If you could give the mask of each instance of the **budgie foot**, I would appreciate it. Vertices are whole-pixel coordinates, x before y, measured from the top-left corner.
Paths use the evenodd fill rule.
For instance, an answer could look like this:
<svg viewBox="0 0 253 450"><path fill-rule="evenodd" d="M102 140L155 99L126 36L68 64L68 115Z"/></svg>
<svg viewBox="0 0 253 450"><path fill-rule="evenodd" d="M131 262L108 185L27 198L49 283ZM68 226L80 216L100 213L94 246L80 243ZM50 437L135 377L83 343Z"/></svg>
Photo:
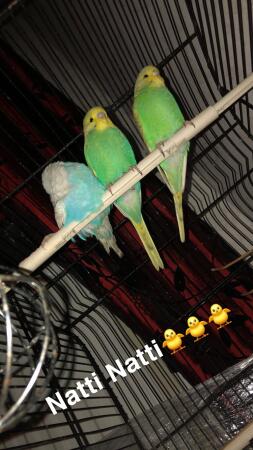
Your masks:
<svg viewBox="0 0 253 450"><path fill-rule="evenodd" d="M239 262L245 258L246 258L252 255L253 253L253 248L248 251L244 253L237 258L233 260L227 264L226 265L215 268L212 268L211 271L220 271L228 268ZM245 294L248 295L248 293Z"/></svg>
<svg viewBox="0 0 253 450"><path fill-rule="evenodd" d="M251 291L248 291L240 296L243 296L241 297L247 296L253 293L253 289L249 290Z"/></svg>
<svg viewBox="0 0 253 450"><path fill-rule="evenodd" d="M111 194L112 196L113 194L112 188L111 190L113 184L111 183L107 185L107 191L108 189Z"/></svg>
<svg viewBox="0 0 253 450"><path fill-rule="evenodd" d="M230 324L232 321L227 321L226 323L221 325L217 328L218 330Z"/></svg>
<svg viewBox="0 0 253 450"><path fill-rule="evenodd" d="M10 288L6 286L4 282L0 281L0 292L6 294L9 292Z"/></svg>
<svg viewBox="0 0 253 450"><path fill-rule="evenodd" d="M107 191L108 189L112 196L114 193L112 190L113 183L111 183L107 185ZM134 189L134 187L130 188L133 189Z"/></svg>
<svg viewBox="0 0 253 450"><path fill-rule="evenodd" d="M196 124L195 126L194 122L190 121L185 121L183 126L186 127L190 125L194 127L195 128L196 128Z"/></svg>
<svg viewBox="0 0 253 450"><path fill-rule="evenodd" d="M181 346L180 348L172 352L171 351L171 355L173 355L178 352L184 349L185 347L186 346Z"/></svg>
<svg viewBox="0 0 253 450"><path fill-rule="evenodd" d="M163 149L163 146L164 142L162 142L157 146L157 150L158 148L161 154L162 154L164 158L167 158L168 157L168 153L167 155Z"/></svg>
<svg viewBox="0 0 253 450"><path fill-rule="evenodd" d="M53 235L55 233L51 233L47 235L46 235L42 241L41 244L41 246L45 248L48 241Z"/></svg>
<svg viewBox="0 0 253 450"><path fill-rule="evenodd" d="M204 338L210 334L208 333L207 333L203 335L202 336L195 339L194 342L196 342Z"/></svg>
<svg viewBox="0 0 253 450"><path fill-rule="evenodd" d="M131 167L131 170L136 170L142 177L143 175L143 174L140 169L139 169L137 165L135 165Z"/></svg>

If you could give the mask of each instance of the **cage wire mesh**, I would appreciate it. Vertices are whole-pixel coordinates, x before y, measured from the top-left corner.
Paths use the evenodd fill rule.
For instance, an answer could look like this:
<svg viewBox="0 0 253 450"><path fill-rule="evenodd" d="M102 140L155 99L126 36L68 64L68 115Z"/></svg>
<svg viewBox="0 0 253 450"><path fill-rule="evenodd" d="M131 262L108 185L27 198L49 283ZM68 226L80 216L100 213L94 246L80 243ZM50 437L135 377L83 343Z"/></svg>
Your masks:
<svg viewBox="0 0 253 450"><path fill-rule="evenodd" d="M48 390L48 385L57 356L57 343L55 335L50 323L50 312L43 287L34 279L18 271L11 270L1 266L0 284L1 298L0 314L1 318L1 373L0 432L5 431L17 424L23 419L27 419L27 414L38 407L38 403L46 394ZM21 304L23 303L22 313L30 309L31 315L26 314L26 328L20 327L18 319ZM46 374L42 383L39 377L44 365L46 369ZM12 289L14 293L7 298L7 289ZM28 307L32 301L32 308Z"/></svg>
<svg viewBox="0 0 253 450"><path fill-rule="evenodd" d="M169 202L166 188L150 174L143 182L145 193L142 212L168 262L165 273L146 288L148 262L125 220L115 220L114 233L125 256L122 263L112 254L108 260L94 240L79 245L70 259L68 245L38 271L48 289L54 327L57 331L59 355L50 383L47 382L47 361L38 386L46 385L54 392L74 388L75 382L95 371L103 382L104 390L93 396L52 416L44 400L39 403L41 411L28 411L29 422L2 436L0 448L76 449L80 448L101 449L216 449L221 448L252 419L252 368L251 347L253 320L252 300L241 300L242 287L252 288L252 272L246 261L224 276L209 278L207 272L216 259L226 261L233 257L235 249L240 253L252 247L252 103L252 90L191 143L186 203L195 214L187 214L188 241L183 248L177 242L177 233L158 207ZM31 0L14 2L1 12L0 49L1 108L1 150L3 171L8 163L18 166L15 173L2 172L0 241L2 261L7 264L17 264L38 246L49 228L50 216L41 186L41 172L51 161L59 160L83 161L81 122L84 112L96 104L103 104L113 118L134 140L136 153L140 159L146 152L133 121L131 111L133 85L138 71L146 64L156 64L168 81L188 119L218 99L252 72L253 59L252 34L253 5L251 0L211 0L175 0L101 1ZM211 344L189 345L189 352L179 362L165 355L164 360L114 384L107 377L103 365L120 357L129 358L152 337L161 338L161 328L144 325L147 318L143 304L138 308L138 328L131 309L127 316L112 301L112 295L118 296L120 287L125 295L130 292L138 305L142 296L152 298L154 305L146 305L155 319L159 308L162 325L178 327L193 313L208 314L210 304L233 301L231 309L244 313L234 317L235 331L212 336ZM33 337L26 335L27 320L39 319L33 305L14 291L19 311L14 310L16 328L27 346ZM208 360L208 380L200 383L189 376L195 362L204 375ZM182 287L177 287L175 281L177 266L183 272ZM25 388L29 375L17 373L21 388ZM96 267L96 271L82 266L83 261ZM190 264L198 274L195 279L189 269ZM136 247L129 246L129 239L136 242ZM94 260L94 248L100 259ZM204 251L208 263L199 254ZM182 368L188 369L188 378ZM155 190L148 189L152 182ZM201 240L197 246L197 233ZM33 193L37 195L37 205Z"/></svg>

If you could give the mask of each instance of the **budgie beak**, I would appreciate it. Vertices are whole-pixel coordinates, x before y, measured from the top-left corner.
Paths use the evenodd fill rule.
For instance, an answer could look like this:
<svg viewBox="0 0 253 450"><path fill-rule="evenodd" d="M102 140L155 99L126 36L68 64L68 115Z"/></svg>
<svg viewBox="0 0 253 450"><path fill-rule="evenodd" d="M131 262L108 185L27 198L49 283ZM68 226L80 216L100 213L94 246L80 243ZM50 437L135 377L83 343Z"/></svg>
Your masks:
<svg viewBox="0 0 253 450"><path fill-rule="evenodd" d="M101 113L100 111L97 115L97 118L101 119L106 118L106 113L101 111Z"/></svg>
<svg viewBox="0 0 253 450"><path fill-rule="evenodd" d="M149 76L152 85L158 87L159 87L165 84L163 79L160 74L158 70L157 70L155 71L150 76L150 78Z"/></svg>
<svg viewBox="0 0 253 450"><path fill-rule="evenodd" d="M107 128L113 126L112 122L111 121L107 115L106 112L101 112L103 111L99 112L98 111L96 118L95 117L96 129L98 131L102 131Z"/></svg>

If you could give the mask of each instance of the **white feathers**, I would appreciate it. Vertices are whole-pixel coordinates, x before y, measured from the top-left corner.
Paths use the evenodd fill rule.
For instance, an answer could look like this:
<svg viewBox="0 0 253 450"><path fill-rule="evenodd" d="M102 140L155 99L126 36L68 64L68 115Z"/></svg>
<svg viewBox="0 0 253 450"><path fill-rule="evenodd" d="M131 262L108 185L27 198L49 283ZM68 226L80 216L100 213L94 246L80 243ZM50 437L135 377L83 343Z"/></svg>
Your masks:
<svg viewBox="0 0 253 450"><path fill-rule="evenodd" d="M62 228L66 222L70 220L69 214L76 220L81 220L81 218L75 219L75 211L85 215L85 209L88 205L88 214L90 210L90 204L95 202L93 195L98 195L96 188L96 180L90 171L85 165L78 163L67 163L58 161L53 163L46 167L42 174L42 183L45 190L48 194L53 205L56 222L59 228ZM104 211L101 215L101 220L98 222L91 222L79 232L79 237L84 240L89 236L95 236L101 243L109 255L111 248L120 258L123 254L117 245L108 216L108 212ZM101 187L99 187L100 191L101 194ZM69 199L71 195L71 202Z"/></svg>
<svg viewBox="0 0 253 450"><path fill-rule="evenodd" d="M64 202L63 200L60 200L56 202L54 206L55 219L57 224L59 228L62 228L64 224L66 217L65 207Z"/></svg>
<svg viewBox="0 0 253 450"><path fill-rule="evenodd" d="M45 168L42 174L42 183L45 190L49 195L54 207L58 201L64 199L69 192L70 188L68 181L68 175L66 171L64 166L64 162L59 161L51 164Z"/></svg>
<svg viewBox="0 0 253 450"><path fill-rule="evenodd" d="M111 249L113 249L116 254L121 258L123 256L123 252L120 250L118 246L114 235L113 234L110 222L109 223L109 218L110 217L106 216L105 217L102 224L96 231L96 237L101 243L104 247L106 251L109 255Z"/></svg>

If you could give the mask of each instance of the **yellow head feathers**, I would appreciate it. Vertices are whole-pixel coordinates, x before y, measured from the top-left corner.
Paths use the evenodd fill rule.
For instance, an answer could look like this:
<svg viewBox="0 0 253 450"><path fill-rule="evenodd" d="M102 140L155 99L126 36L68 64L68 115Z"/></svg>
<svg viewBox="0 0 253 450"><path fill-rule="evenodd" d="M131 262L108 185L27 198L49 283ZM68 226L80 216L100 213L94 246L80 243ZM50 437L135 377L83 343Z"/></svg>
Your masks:
<svg viewBox="0 0 253 450"><path fill-rule="evenodd" d="M83 123L84 134L86 135L91 131L95 129L99 131L101 131L109 127L113 127L114 126L112 122L108 116L106 110L100 106L96 106L98 107L94 107L87 112L84 118Z"/></svg>
<svg viewBox="0 0 253 450"><path fill-rule="evenodd" d="M143 68L140 72L136 80L134 91L134 95L137 95L139 91L145 87L159 87L165 85L164 79L162 78L158 69L154 66L149 65Z"/></svg>

